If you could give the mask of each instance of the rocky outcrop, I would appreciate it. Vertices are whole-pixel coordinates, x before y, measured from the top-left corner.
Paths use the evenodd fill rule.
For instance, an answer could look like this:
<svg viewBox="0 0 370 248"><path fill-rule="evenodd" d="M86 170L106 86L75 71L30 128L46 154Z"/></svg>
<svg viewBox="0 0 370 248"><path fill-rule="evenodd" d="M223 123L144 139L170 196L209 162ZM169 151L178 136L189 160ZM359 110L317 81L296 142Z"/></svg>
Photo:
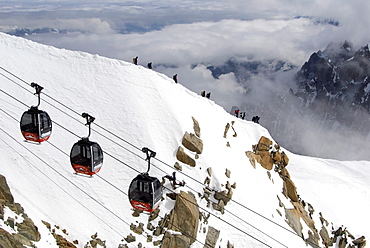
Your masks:
<svg viewBox="0 0 370 248"><path fill-rule="evenodd" d="M283 155L278 151L272 150L272 141L266 137L262 136L257 144L252 146L253 152L247 151L246 154L250 160L251 164L255 167L255 162L257 161L261 166L267 170L272 170L274 164L278 164L282 163L283 158L282 160ZM286 162L287 158L285 158Z"/></svg>
<svg viewBox="0 0 370 248"><path fill-rule="evenodd" d="M172 232L167 231L162 241L162 248L188 248L196 240L199 222L200 217L199 208L194 195L190 192L188 193L181 191L176 199L174 208L171 212L167 228Z"/></svg>
<svg viewBox="0 0 370 248"><path fill-rule="evenodd" d="M208 231L206 237L206 241L204 247L205 248L214 248L217 242L219 235L220 231L210 226L209 225Z"/></svg>
<svg viewBox="0 0 370 248"><path fill-rule="evenodd" d="M14 234L5 234L6 231L2 229L3 235L0 235L0 247L24 247L23 245L31 246L33 241L40 241L40 234L37 227L29 217L25 214L23 209L19 204L14 202L14 198L11 193L10 189L4 176L0 175L0 205L1 219L3 219L3 211L4 207L7 207L23 218L23 221L18 223L11 219L9 219L3 223L8 225L17 232ZM15 246L7 246L10 244Z"/></svg>
<svg viewBox="0 0 370 248"><path fill-rule="evenodd" d="M176 153L176 157L179 161L193 167L197 166L195 160L186 152L189 151L192 153L195 153L195 159L198 159L200 154L203 152L203 142L200 138L200 127L198 121L193 117L192 116L193 123L193 127L195 134L186 132L185 133L182 139L182 146L179 146L177 151ZM176 162L174 167L178 170L182 170L182 169L181 165L177 163L176 165Z"/></svg>
<svg viewBox="0 0 370 248"><path fill-rule="evenodd" d="M193 117L192 116L193 124L193 129L195 133L197 136L198 137L200 138L201 135L200 130L201 132L199 122Z"/></svg>
<svg viewBox="0 0 370 248"><path fill-rule="evenodd" d="M193 159L187 154L186 153L183 147L180 146L178 149L177 153L176 154L176 158L181 162L187 164L192 167L195 167L196 165L195 160Z"/></svg>
<svg viewBox="0 0 370 248"><path fill-rule="evenodd" d="M288 156L283 152L278 144L273 145L273 142L267 138L262 136L257 144L252 146L253 152L247 150L246 154L254 168L256 168L256 162L259 164L269 172L274 167L274 172L278 173L283 182L282 191L283 195L289 200L293 207L294 208L289 208L285 207L278 197L279 201L279 207L283 208L283 211L277 210L280 216L284 210L286 223L293 229L296 234L304 239L307 244L313 247L320 247L320 242L326 247L332 246L335 244L339 247L354 247L364 247L366 243L365 237L356 239L352 236L345 230L339 229L331 234L329 233L327 228L329 224L322 216L320 212L320 217L321 223L315 223L312 217L315 211L312 206L312 205L304 201L298 194L297 188L292 179L287 168L289 161ZM302 227L304 223L308 228L307 234L303 232L306 228ZM353 239L352 244L350 244L349 239Z"/></svg>
<svg viewBox="0 0 370 248"><path fill-rule="evenodd" d="M201 154L203 150L203 144L202 140L197 137L196 135L191 133L185 132L185 133L182 140L182 145L188 149L193 152L196 152L197 154Z"/></svg>
<svg viewBox="0 0 370 248"><path fill-rule="evenodd" d="M16 248L35 247L34 243L40 241L41 237L37 227L30 217L29 218L22 207L19 203L15 203L9 187L6 180L4 176L0 175L0 220L4 221L5 226L6 225L13 229L14 233L11 234L4 230L5 229L0 228L0 247L9 248ZM56 233L55 228L51 229L51 225L44 221L42 221L48 229L53 236L59 248L76 248L76 246L61 235ZM4 220L3 209L7 207L16 214L16 219L10 218ZM66 231L62 229L62 234L68 235ZM78 244L78 241L74 241L74 243Z"/></svg>

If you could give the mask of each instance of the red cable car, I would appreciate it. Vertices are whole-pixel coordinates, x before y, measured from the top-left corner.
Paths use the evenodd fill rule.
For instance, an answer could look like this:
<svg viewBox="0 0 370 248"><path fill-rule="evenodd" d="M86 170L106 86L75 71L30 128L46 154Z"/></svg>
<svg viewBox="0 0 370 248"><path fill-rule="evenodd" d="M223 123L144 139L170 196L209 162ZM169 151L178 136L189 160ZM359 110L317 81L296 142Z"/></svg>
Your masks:
<svg viewBox="0 0 370 248"><path fill-rule="evenodd" d="M32 106L29 110L24 112L21 118L20 127L23 137L28 141L36 142L40 143L49 139L51 134L52 128L52 122L48 114L44 111L37 109L40 104L40 93L43 88L35 83L31 83L31 86L35 88L38 96L38 106Z"/></svg>
<svg viewBox="0 0 370 248"><path fill-rule="evenodd" d="M88 140L91 133L91 123L96 119L86 113L83 113L82 116L86 118L89 129L89 133L88 137L83 138L74 144L71 150L70 155L70 161L73 168L77 174L81 174L91 176L99 172L102 166L103 162L103 152L101 148L98 143Z"/></svg>
<svg viewBox="0 0 370 248"><path fill-rule="evenodd" d="M148 212L152 212L158 207L162 197L163 191L162 186L160 182L156 177L152 177L148 174L150 167L150 158L155 156L156 153L145 147L141 150L147 154L148 166L148 171L140 174L133 179L129 187L129 191L128 195L131 204L134 209L146 211Z"/></svg>

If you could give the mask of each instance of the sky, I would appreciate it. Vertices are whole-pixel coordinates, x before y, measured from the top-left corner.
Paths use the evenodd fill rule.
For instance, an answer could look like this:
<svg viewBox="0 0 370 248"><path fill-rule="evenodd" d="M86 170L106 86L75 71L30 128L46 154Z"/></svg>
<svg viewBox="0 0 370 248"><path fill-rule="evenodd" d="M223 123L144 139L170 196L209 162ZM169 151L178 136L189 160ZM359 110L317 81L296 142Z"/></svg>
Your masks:
<svg viewBox="0 0 370 248"><path fill-rule="evenodd" d="M45 46L20 38L0 34L0 50L4 51L0 59L0 134L0 158L2 162L0 173L5 176L15 199L40 229L42 240L35 246L57 248L42 221L61 227L58 232L69 240L79 240L79 247L83 247L93 234L106 241L107 247L117 247L131 231L130 224L147 223L149 215L143 214L138 218L132 216L132 212L126 192L131 181L139 172L146 171L147 165L140 147L147 147L155 151L157 160L152 161L150 175L160 178L173 172L173 164L177 161L176 153L185 132L193 132L193 117L199 122L204 149L196 161L196 168L181 163L183 170L177 173L178 180L186 180L186 187L176 189L193 192L205 215L211 214L208 223L201 223L196 242L190 248L204 247L205 231L211 226L221 230L217 245L225 248L228 240L238 247L307 247L300 238L275 224L288 228L284 215L280 216L277 211L285 213L279 202L278 197L286 208L293 208L292 204L282 193L283 181L272 169L269 177L267 171L258 164L254 168L245 154L263 135L273 140L268 130L261 125L232 116L213 100L201 96L161 73L125 61L110 59L96 55ZM370 163L365 161L354 161L344 162L297 155L282 147L290 159L287 168L301 198L316 210L312 215L320 230L320 214L329 221L328 230L336 229L343 225L356 238L362 235L370 236L368 227L370 198ZM104 160L102 170L92 178L75 175L69 161L69 153L72 145L89 132L81 115L85 111L96 118L93 124L90 140L98 142L104 151ZM22 113L37 102L33 89L28 85L33 81L44 87L39 108L48 112L53 122L53 130L49 140L39 145L24 142L19 127L19 119ZM210 188L223 191L227 182L236 183L231 202L226 207L227 212L223 215L209 207L197 194L203 191L203 182L208 175L207 168L212 168ZM160 208L161 218L173 208L174 202L164 195L169 192L166 188ZM128 246L136 248L138 242L146 244L146 238L151 232L144 228L146 233ZM232 122L237 136L229 131L224 139L225 125ZM4 218L15 217L15 213L6 207ZM16 231L0 221L0 227L10 232ZM301 220L306 238L308 229ZM231 170L230 178L226 177L226 169ZM61 230L66 228L68 235L62 234ZM194 159L196 154L187 151ZM23 221L20 216L15 221ZM153 240L161 240L160 235Z"/></svg>
<svg viewBox="0 0 370 248"><path fill-rule="evenodd" d="M248 0L208 1L182 0L164 1L69 1L0 1L0 31L7 32L16 28L52 28L69 32L30 35L25 38L56 47L90 53L131 62L133 57L138 56L138 64L146 66L148 62L153 62L153 69L170 77L178 73L178 82L191 90L199 93L204 90L212 93L212 98L228 112L235 105L247 112L248 119L255 115L263 115L262 110L254 111L254 105L263 106L266 100L264 92L270 92L269 97L278 93L284 95L291 89L297 88L292 77L308 59L312 53L324 49L330 43L340 43L348 40L354 44L354 50L369 43L368 29L370 22L370 5L364 0L349 1L345 0L310 1L290 0L266 0L260 1ZM281 73L279 77L267 75L256 75L247 82L240 82L232 71L215 79L208 67L222 65L231 59L241 62L261 61L267 63L273 60L283 61L293 67L291 71ZM310 148L312 142L305 139L302 154L313 154ZM309 135L316 132L317 126L307 126ZM257 95L246 94L251 87L259 90ZM354 155L342 159L363 159L366 157ZM331 151L325 151L314 154L324 157ZM322 131L333 136L339 135L331 130ZM269 119L262 116L261 121Z"/></svg>

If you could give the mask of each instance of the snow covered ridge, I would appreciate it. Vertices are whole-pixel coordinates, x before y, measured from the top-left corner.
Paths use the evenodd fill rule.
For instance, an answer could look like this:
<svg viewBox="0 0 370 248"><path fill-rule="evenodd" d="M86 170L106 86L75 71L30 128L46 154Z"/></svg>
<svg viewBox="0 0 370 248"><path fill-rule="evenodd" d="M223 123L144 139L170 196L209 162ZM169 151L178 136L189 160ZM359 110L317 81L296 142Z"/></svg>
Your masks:
<svg viewBox="0 0 370 248"><path fill-rule="evenodd" d="M321 217L328 221L327 233L338 230L343 225L351 234L339 232L338 241L346 234L349 243L362 236L370 237L368 225L370 200L369 193L370 163L365 161L351 161L345 162L300 156L289 152L282 147L268 146L263 160L273 157L277 162L277 151L287 154L290 184L283 169L275 171L275 164L270 168L257 159L253 168L248 156L262 151L251 147L258 144L262 135L277 144L266 129L255 123L235 118L227 113L212 101L188 90L162 74L133 64L89 54L58 49L0 33L0 66L13 74L1 69L0 80L0 127L1 161L0 174L5 175L16 202L20 203L39 230L41 239L32 243L38 247L58 247L44 222L50 224L50 230L57 226L69 234L58 233L72 242L78 240L77 247L82 247L94 240L101 239L106 247L138 247L139 243L144 247L159 246L166 236L186 236L184 231L164 228L164 234L160 231L174 208L179 194L186 194L195 199L199 209L200 220L196 230L189 238L194 241L190 247L231 247L306 247L305 238L311 244L315 237L309 235L310 228L298 210L302 210L292 198L302 199L315 209L312 215L316 230L321 232ZM158 153L149 174L159 178L177 171L177 179L187 183L172 192L170 184L166 181L164 198L158 210L156 218L142 213L137 215L132 210L127 195L128 186L137 173L146 171L147 163L141 151L141 147L148 147ZM73 144L87 132L81 117L84 111L96 117L90 139L99 143L104 152L105 158L101 171L93 179L74 175L69 160L69 153ZM37 145L25 143L19 128L19 119L22 113L37 102L29 83L36 82L44 87L40 109L47 111L53 121L53 133L45 144ZM202 148L194 152L182 143L186 133L201 140ZM176 157L180 148L195 162L194 168ZM223 192L232 196L224 207L220 200L227 199ZM325 247L320 235L318 241L319 247ZM226 124L233 128L225 133ZM302 231L303 239L294 232ZM303 210L310 212L307 203ZM207 240L207 235L218 238ZM300 230L297 218L302 226ZM287 208L290 215L285 214Z"/></svg>

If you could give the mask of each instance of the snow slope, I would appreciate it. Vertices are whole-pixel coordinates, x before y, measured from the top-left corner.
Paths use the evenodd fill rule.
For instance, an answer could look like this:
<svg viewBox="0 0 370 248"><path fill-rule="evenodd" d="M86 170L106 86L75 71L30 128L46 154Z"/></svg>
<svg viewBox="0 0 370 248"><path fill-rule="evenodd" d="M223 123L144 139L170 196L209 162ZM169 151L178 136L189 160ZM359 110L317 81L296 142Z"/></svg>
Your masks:
<svg viewBox="0 0 370 248"><path fill-rule="evenodd" d="M84 53L58 49L0 33L0 89L0 126L1 162L0 173L6 177L16 201L20 203L39 228L42 235L41 241L35 244L39 247L58 247L51 240L41 222L43 220L67 230L69 240L79 240L79 247L83 247L94 233L106 242L107 247L117 247L131 231L129 225L138 222L147 223L148 215L143 214L138 218L133 216L127 196L128 186L137 173L146 171L148 167L140 148L147 147L157 152L150 174L159 178L174 171L173 166L176 161L176 153L185 132L193 132L192 116L199 122L204 148L194 169L182 163L184 173L177 173L178 179L185 180L188 186L181 190L194 192L204 213L212 213L207 224L202 223L196 241L191 247L203 247L206 234L202 228L212 226L221 231L217 246L226 247L228 240L237 247L307 247L299 237L286 230L291 230L277 211L279 207L278 196L286 207L293 206L282 194L282 179L271 170L271 180L261 166L253 168L245 154L263 136L272 139L268 131L260 125L233 117L213 101L200 96L160 73L126 62ZM286 151L290 159L288 169L301 197L314 206L316 213L322 212L323 216L336 227L343 225L356 237L363 235L370 237L368 225L370 218L370 162L362 161L343 162L299 156ZM74 175L69 160L69 153L72 146L79 138L87 135L88 130L81 115L85 111L96 118L90 139L99 143L104 151L104 165L98 175L91 178ZM37 98L33 96L34 90L25 83L35 82L44 87L40 109L46 110L53 120L53 132L49 142L38 145L23 142L18 123L21 115L29 106L37 104ZM206 202L198 197L197 192L203 192L204 182L208 167L212 168L211 188L222 190L227 181L236 182L233 199L226 207L227 212L223 214L206 206ZM172 209L174 202L166 197L159 208L161 217ZM137 241L128 245L135 248L140 241L147 248L154 244L146 242L146 235L151 234L147 229L145 234L137 237ZM223 137L226 124L235 121L236 138L229 132L227 138ZM231 178L225 176L226 168L231 171ZM273 221L266 220L249 209ZM162 236L153 239L161 240Z"/></svg>

